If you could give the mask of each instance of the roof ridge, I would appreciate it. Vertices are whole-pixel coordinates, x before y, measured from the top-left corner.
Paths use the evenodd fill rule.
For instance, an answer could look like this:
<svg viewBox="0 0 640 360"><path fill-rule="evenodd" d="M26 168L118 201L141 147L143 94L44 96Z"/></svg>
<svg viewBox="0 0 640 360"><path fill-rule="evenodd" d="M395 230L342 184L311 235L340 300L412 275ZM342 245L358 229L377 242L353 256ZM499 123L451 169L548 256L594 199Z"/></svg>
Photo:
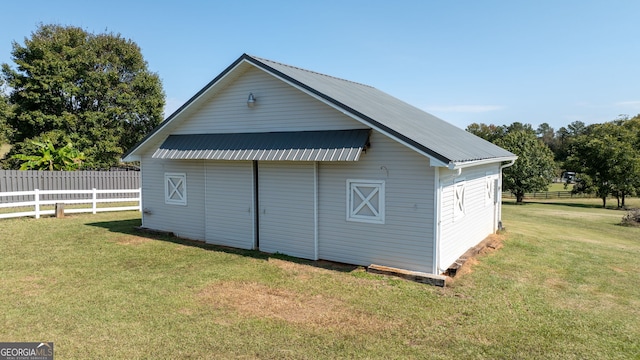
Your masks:
<svg viewBox="0 0 640 360"><path fill-rule="evenodd" d="M294 69L326 77L362 86L374 89L376 89L375 87L367 84L357 82L350 80L329 75L315 71L310 70L303 68L287 64L276 61L247 54L247 55L256 60L269 62Z"/></svg>

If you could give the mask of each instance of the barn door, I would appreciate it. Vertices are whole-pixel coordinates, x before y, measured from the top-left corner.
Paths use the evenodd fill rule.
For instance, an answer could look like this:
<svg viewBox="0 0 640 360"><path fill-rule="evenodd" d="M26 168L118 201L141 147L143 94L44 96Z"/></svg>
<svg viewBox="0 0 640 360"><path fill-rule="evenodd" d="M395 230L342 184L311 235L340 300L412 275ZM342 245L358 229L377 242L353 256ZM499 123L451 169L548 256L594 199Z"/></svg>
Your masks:
<svg viewBox="0 0 640 360"><path fill-rule="evenodd" d="M259 162L258 167L259 240L260 250L272 253L276 252L298 257L316 260L315 229L315 163Z"/></svg>
<svg viewBox="0 0 640 360"><path fill-rule="evenodd" d="M254 199L253 170L251 162L214 161L207 164L206 173L206 199L205 203L206 241L215 244L247 249L252 249L254 245Z"/></svg>

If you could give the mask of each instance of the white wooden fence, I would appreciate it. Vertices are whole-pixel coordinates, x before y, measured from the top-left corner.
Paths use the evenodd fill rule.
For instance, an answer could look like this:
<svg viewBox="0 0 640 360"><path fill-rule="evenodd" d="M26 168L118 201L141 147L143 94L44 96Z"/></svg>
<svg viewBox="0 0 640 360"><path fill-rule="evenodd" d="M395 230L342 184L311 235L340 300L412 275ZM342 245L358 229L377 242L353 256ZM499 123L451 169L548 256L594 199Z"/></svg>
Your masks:
<svg viewBox="0 0 640 360"><path fill-rule="evenodd" d="M78 213L91 212L94 214L98 212L111 211L119 211L136 210L141 211L141 189L96 190L95 188L90 190L41 190L37 189L30 191L6 192L0 192L0 200L4 197L27 197L34 200L5 203L0 202L0 209L5 208L18 208L33 207L33 211L0 212L0 219L18 217L33 216L37 219L42 215L50 215L55 214L55 209L42 209L43 206L49 206L61 203L68 204L90 204L92 207L65 208L64 213ZM137 201L137 205L133 206L98 207L98 203L129 203ZM45 200L41 199L43 195L58 195L56 200ZM61 196L75 197L73 198L58 198ZM120 197L112 197L116 194ZM106 198L103 196L111 196Z"/></svg>

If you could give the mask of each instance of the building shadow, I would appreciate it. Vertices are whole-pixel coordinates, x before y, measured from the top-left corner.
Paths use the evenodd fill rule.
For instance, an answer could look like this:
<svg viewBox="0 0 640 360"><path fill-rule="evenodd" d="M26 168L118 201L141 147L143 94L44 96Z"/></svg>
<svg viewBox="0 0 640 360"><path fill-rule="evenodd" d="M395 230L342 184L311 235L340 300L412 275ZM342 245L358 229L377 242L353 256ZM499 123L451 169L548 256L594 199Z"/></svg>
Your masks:
<svg viewBox="0 0 640 360"><path fill-rule="evenodd" d="M185 246L197 248L207 251L221 252L266 261L270 259L275 259L330 270L341 272L351 272L362 267L360 266L322 260L315 261L299 258L278 253L275 254L262 252L258 250L247 250L207 243L203 241L193 240L179 237L169 232L164 232L141 228L141 219L124 220L88 223L87 225L106 229L112 232L141 237L157 241L162 241Z"/></svg>
<svg viewBox="0 0 640 360"><path fill-rule="evenodd" d="M527 201L525 198L524 202L519 204L514 201L501 202L503 206L524 206L536 204L552 205L556 206L569 207L585 208L596 209L602 209L602 206L599 204L587 204L583 203L567 202L563 201L561 202L539 201ZM607 206L606 209L611 210L617 210L617 207L611 207Z"/></svg>

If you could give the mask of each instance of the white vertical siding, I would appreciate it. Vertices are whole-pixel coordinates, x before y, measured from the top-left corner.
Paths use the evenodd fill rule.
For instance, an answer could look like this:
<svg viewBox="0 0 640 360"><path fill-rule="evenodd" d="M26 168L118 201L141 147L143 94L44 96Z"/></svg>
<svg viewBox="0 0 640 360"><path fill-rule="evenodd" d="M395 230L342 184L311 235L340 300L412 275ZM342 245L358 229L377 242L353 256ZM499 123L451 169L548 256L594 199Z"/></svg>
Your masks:
<svg viewBox="0 0 640 360"><path fill-rule="evenodd" d="M496 224L496 208L500 203L496 203L493 198L487 200L487 180L492 181L498 178L499 164L494 164L463 169L461 174L457 177L454 171L440 170L441 202L441 217L439 251L440 257L439 261L440 270L444 271L469 249L477 244L494 231ZM456 181L465 181L465 211L463 217L454 217L454 189Z"/></svg>
<svg viewBox="0 0 640 360"><path fill-rule="evenodd" d="M152 229L174 232L178 236L198 240L205 240L205 229L204 208L205 200L203 195L204 183L204 166L203 161L179 161L151 159L149 155L142 158L142 188L143 210L143 226ZM165 197L164 174L168 172L186 174L187 194L187 206L165 204Z"/></svg>
<svg viewBox="0 0 640 360"><path fill-rule="evenodd" d="M253 132L302 131L333 129L334 130L362 128L369 128L317 100L264 72L255 68L250 68L246 73L204 105L190 118L182 123L179 128L173 134L218 133ZM248 108L246 103L249 92L255 94L256 102L254 108Z"/></svg>
<svg viewBox="0 0 640 360"><path fill-rule="evenodd" d="M215 244L247 249L253 248L254 244L254 191L252 162L207 161L206 166L206 242ZM197 196L203 196L203 192L199 191Z"/></svg>
<svg viewBox="0 0 640 360"><path fill-rule="evenodd" d="M260 250L271 253L277 252L293 256L310 259L315 259L315 232L314 189L315 165L311 162L292 163L288 162L259 162L258 178L259 190L259 242Z"/></svg>
<svg viewBox="0 0 640 360"><path fill-rule="evenodd" d="M319 163L319 257L323 259L361 265L378 264L419 271L432 272L434 221L434 169L430 167L428 159L400 144L377 132L373 132L370 147L357 163ZM385 224L376 224L346 221L347 202L346 193L346 179L381 180L385 181Z"/></svg>
<svg viewBox="0 0 640 360"><path fill-rule="evenodd" d="M173 134L285 131L325 130L355 129L367 127L313 98L256 68L251 68L225 89L196 109L191 117L176 125ZM143 214L143 225L149 228L174 232L180 236L194 239L205 240L205 185L204 162L198 161L164 160L152 159L151 155L165 139L157 136L150 145L148 153L142 155L142 173L143 205L151 214ZM164 204L164 172L187 172L188 206L179 208L177 204L171 206ZM246 107L246 101L249 92L253 93L258 101L253 109Z"/></svg>
<svg viewBox="0 0 640 360"><path fill-rule="evenodd" d="M371 139L371 146L358 162L304 163L278 162L259 162L259 209L252 209L248 202L251 191L245 189L254 181L248 166L236 163L150 159L153 147L143 159L143 206L152 212L144 215L144 227L172 231L180 236L239 247L249 248L253 243L253 224L248 222L257 214L259 221L260 249L267 252L278 252L305 258L317 258L361 265L378 264L431 273L434 267L435 195L435 169L430 167L428 158L375 131ZM329 130L369 128L319 101L257 69L252 68L193 112L191 116L174 129L173 134ZM347 205L346 179L381 180L385 185L385 222L381 224L346 221ZM163 172L183 172L187 173L188 205L181 207L164 204ZM256 106L250 110L245 104L250 91L256 96ZM314 206L314 190L319 195Z"/></svg>

